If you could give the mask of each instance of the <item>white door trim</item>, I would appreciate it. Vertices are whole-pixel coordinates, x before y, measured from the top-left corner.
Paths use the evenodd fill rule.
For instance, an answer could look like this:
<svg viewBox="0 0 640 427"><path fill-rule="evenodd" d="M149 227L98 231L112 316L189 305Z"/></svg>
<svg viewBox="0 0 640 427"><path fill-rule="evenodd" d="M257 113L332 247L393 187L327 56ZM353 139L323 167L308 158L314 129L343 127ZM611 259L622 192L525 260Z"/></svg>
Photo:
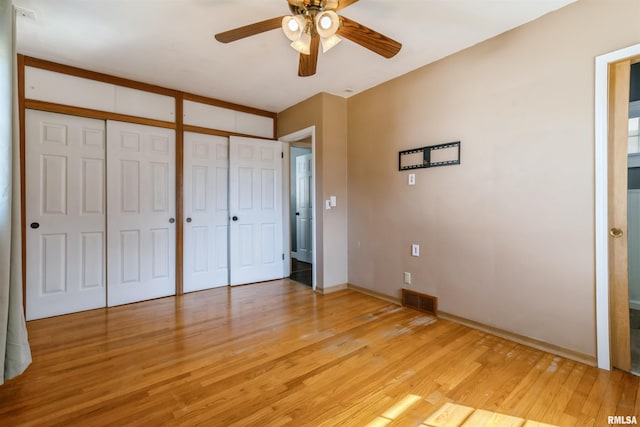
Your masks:
<svg viewBox="0 0 640 427"><path fill-rule="evenodd" d="M596 288L596 329L597 363L600 369L611 370L610 351L609 292L608 247L608 182L607 178L608 168L608 110L609 64L628 58L640 55L640 44L632 46L596 57L595 66L595 216Z"/></svg>
<svg viewBox="0 0 640 427"><path fill-rule="evenodd" d="M313 203L312 216L313 221L312 234L312 263L313 267L312 272L312 288L315 292L317 284L317 252L316 248L317 244L317 231L316 233L317 223L316 182L315 139L315 125L278 138L283 142L287 144L307 138L311 137L312 171L312 199ZM290 242L290 227L283 227L285 242ZM290 224L290 208L284 211L284 220L286 224ZM290 245L286 244L284 247L289 249L284 256L290 258L291 254L290 250ZM283 194L287 194L283 189ZM289 163L284 167L287 168ZM286 191L289 191L287 187Z"/></svg>

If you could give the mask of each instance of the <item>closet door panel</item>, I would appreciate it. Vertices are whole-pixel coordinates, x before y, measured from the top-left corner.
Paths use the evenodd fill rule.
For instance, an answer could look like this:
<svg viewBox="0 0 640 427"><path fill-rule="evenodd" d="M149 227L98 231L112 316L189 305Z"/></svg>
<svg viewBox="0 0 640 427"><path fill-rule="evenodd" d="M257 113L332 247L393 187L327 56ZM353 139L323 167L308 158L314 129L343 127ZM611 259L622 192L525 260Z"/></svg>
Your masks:
<svg viewBox="0 0 640 427"><path fill-rule="evenodd" d="M228 234L228 138L209 135L185 132L184 139L184 213L185 220L184 231L184 291L188 292L228 285L227 246Z"/></svg>
<svg viewBox="0 0 640 427"><path fill-rule="evenodd" d="M31 110L26 111L26 207L27 229L26 249L27 253L26 304L28 320L46 317L102 307L106 305L105 276L105 121Z"/></svg>
<svg viewBox="0 0 640 427"><path fill-rule="evenodd" d="M107 166L108 190L107 199L108 213L107 217L108 241L108 305L112 306L161 297L175 294L175 134L173 130L109 121L107 125Z"/></svg>
<svg viewBox="0 0 640 427"><path fill-rule="evenodd" d="M283 247L282 242L283 228L282 191L282 154L281 142L277 141L238 137L230 137L230 172L229 195L231 220L230 225L230 284L235 285L283 278Z"/></svg>

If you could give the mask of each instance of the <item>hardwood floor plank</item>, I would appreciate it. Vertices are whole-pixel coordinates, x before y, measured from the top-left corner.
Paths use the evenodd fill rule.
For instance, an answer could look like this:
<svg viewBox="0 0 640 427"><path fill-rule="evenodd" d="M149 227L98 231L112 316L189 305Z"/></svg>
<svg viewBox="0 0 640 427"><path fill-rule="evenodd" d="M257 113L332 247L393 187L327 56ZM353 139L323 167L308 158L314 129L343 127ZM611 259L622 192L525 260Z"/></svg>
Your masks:
<svg viewBox="0 0 640 427"><path fill-rule="evenodd" d="M391 426L420 425L447 402L509 417L564 426L602 425L608 415L634 415L638 408L638 377L618 371L606 372L447 321L437 319L349 290L320 296L304 286L285 280L234 288L222 288L116 307L27 322L34 363L23 375L0 386L0 425L17 426L124 426L180 425L297 426L362 426L372 422Z"/></svg>
<svg viewBox="0 0 640 427"><path fill-rule="evenodd" d="M555 396L552 402L545 407L544 416L537 419L544 419L551 424L561 425L568 422L567 415L565 411L572 396L582 380L586 366L578 363L570 363L566 365L569 371L564 382ZM535 419L537 418L531 414L531 418Z"/></svg>
<svg viewBox="0 0 640 427"><path fill-rule="evenodd" d="M485 427L521 427L525 424L525 419L483 410L477 410L459 427L476 427L480 426Z"/></svg>
<svg viewBox="0 0 640 427"><path fill-rule="evenodd" d="M546 420L552 416L548 412L551 407L559 412L563 411L565 405L566 399L559 396L563 385L567 380L576 362L558 357L555 357L547 369L544 384L540 384L532 389L532 393L538 393L538 397L527 413L526 418L536 420Z"/></svg>
<svg viewBox="0 0 640 427"><path fill-rule="evenodd" d="M638 415L636 404L638 389L638 381L634 381L634 378L626 375L621 377L621 388L615 412L615 414Z"/></svg>
<svg viewBox="0 0 640 427"><path fill-rule="evenodd" d="M474 408L455 404L447 403L435 412L427 419L422 423L430 427L459 427L465 422L475 410Z"/></svg>

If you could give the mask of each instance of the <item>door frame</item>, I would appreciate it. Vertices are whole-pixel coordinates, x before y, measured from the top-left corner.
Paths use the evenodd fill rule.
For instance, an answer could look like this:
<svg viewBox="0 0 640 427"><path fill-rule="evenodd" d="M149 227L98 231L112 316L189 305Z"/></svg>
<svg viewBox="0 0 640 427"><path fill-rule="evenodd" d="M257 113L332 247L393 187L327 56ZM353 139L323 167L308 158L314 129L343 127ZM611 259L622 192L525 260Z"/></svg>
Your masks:
<svg viewBox="0 0 640 427"><path fill-rule="evenodd" d="M611 370L611 342L609 269L608 204L608 142L609 128L608 124L609 108L609 68L610 64L627 59L640 56L640 43L596 57L595 64L595 256L596 302L596 336L597 364L600 369Z"/></svg>
<svg viewBox="0 0 640 427"><path fill-rule="evenodd" d="M284 277L288 277L291 272L291 247L290 243L291 233L290 226L291 222L290 213L290 198L289 194L290 190L290 149L291 143L305 139L311 138L312 172L312 177L311 196L313 205L312 210L312 263L313 267L312 272L312 288L315 292L317 284L317 249L317 222L316 183L316 165L315 146L316 142L315 133L315 126L311 126L280 137L280 141L282 141L285 160L283 167L283 222L288 225L283 227L283 246L285 254Z"/></svg>

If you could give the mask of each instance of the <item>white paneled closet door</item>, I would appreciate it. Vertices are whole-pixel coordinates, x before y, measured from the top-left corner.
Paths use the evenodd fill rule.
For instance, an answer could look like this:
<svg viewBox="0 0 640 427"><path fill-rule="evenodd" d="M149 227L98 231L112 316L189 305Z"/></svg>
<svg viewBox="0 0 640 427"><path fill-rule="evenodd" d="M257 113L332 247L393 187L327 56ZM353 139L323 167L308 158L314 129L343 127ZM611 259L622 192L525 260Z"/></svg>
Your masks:
<svg viewBox="0 0 640 427"><path fill-rule="evenodd" d="M184 137L184 253L184 291L189 292L228 285L228 168L229 164L228 147L228 138L197 133L185 132Z"/></svg>
<svg viewBox="0 0 640 427"><path fill-rule="evenodd" d="M297 244L296 258L300 261L311 263L313 258L312 241L312 154L306 154L296 157L296 232Z"/></svg>
<svg viewBox="0 0 640 427"><path fill-rule="evenodd" d="M27 232L26 246L27 256L26 316L28 320L58 315L102 307L106 304L105 273L105 125L104 121L31 110L26 110L26 210Z"/></svg>
<svg viewBox="0 0 640 427"><path fill-rule="evenodd" d="M282 150L280 141L264 140L231 136L229 144L230 161L229 181L230 249L230 285L236 285L283 278L283 266L282 163Z"/></svg>
<svg viewBox="0 0 640 427"><path fill-rule="evenodd" d="M175 294L175 130L147 126L107 121L107 174L108 178L107 215L108 245L108 305L111 306L156 298Z"/></svg>

